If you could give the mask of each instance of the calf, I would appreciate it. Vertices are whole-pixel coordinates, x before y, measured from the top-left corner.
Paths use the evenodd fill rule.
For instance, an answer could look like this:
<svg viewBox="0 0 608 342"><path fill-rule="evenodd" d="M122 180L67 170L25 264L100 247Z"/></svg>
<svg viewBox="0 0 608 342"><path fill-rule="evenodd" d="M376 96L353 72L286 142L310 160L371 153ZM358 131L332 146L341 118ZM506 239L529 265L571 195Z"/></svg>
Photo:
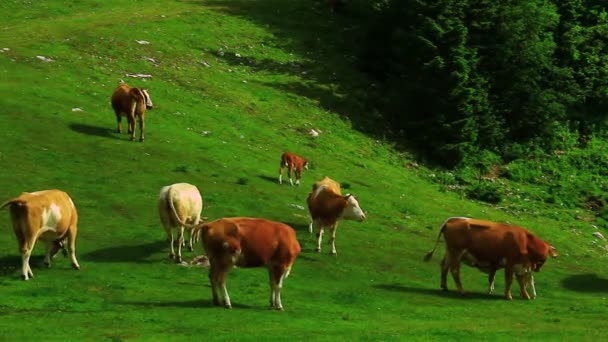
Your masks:
<svg viewBox="0 0 608 342"><path fill-rule="evenodd" d="M282 184L282 178L283 168L287 168L287 174L289 178L290 183L293 187L293 181L291 175L293 171L296 178L296 185L300 185L301 173L303 169L308 169L308 161L305 159L299 156L289 152L285 152L281 155L281 159L279 173L279 183Z"/></svg>
<svg viewBox="0 0 608 342"><path fill-rule="evenodd" d="M117 124L117 132L121 134L121 116L126 116L128 121L128 131L130 135L130 140L133 141L135 133L135 116L138 119L140 131L140 141L144 142L144 125L145 109L150 110L154 108L149 94L147 90L142 88L132 88L125 84L120 84L114 91L111 98L111 104L116 116Z"/></svg>
<svg viewBox="0 0 608 342"><path fill-rule="evenodd" d="M231 303L226 286L226 278L227 274L233 266L246 267L260 267L264 266L268 269L270 282L270 306L278 310L283 309L280 297L283 281L288 275L301 249L294 230L288 225L281 223L259 218L234 217L236 218L225 218L210 222L201 224L194 229L202 235L202 243L209 259L210 266L209 277L211 284L213 301L214 305L223 305L227 308L231 308Z"/></svg>
<svg viewBox="0 0 608 342"><path fill-rule="evenodd" d="M307 196L307 203L312 222L309 227L309 231L315 230L317 238L317 244L316 251L320 253L323 232L324 228L328 228L331 235L329 242L331 246L331 254L336 256L335 240L337 224L340 219L363 221L366 217L359 205L357 199L353 196L349 194L342 196L340 190L340 185L336 182L328 177L324 177L324 179L318 182L313 185L313 191Z"/></svg>
<svg viewBox="0 0 608 342"><path fill-rule="evenodd" d="M77 232L78 215L74 204L68 194L59 190L47 190L29 193L23 193L19 196L3 203L0 208L9 207L13 228L19 247L22 259L22 276L25 281L33 277L33 273L29 264L29 260L36 241L40 239L46 242L46 252L44 260L46 266L50 267L52 258L64 245L64 241L67 240L67 251L71 259L72 267L76 269L80 268L75 255L75 244Z"/></svg>
<svg viewBox="0 0 608 342"><path fill-rule="evenodd" d="M468 266L476 268L481 271L488 274L488 294L494 294L495 275L498 270L505 267L505 263L504 259L497 264L493 264L486 262L476 260L474 256L465 251L461 258L461 262ZM536 296L536 293L533 274L531 268L523 265L515 265L514 272L520 283L522 280L526 288L530 287L531 291L531 297L533 300ZM441 262L442 269L445 265L447 258L445 256Z"/></svg>
<svg viewBox="0 0 608 342"><path fill-rule="evenodd" d="M493 277L492 273L504 265L505 271L505 299L512 300L511 289L514 272L520 275L517 278L520 288L521 298L531 299L526 289L527 285L533 284L533 278L531 272L539 272L549 255L555 257L559 256L552 247L527 230L517 226L494 222L460 217L454 217L446 220L441 227L435 246L425 257L425 261L430 260L442 235L446 243L447 252L441 267L441 287L447 291L447 272L451 272L459 292L464 293L460 278L460 264L464 254L472 265L480 265L489 270L492 284Z"/></svg>
<svg viewBox="0 0 608 342"><path fill-rule="evenodd" d="M201 214L203 203L199 190L196 186L186 183L177 183L168 186L162 187L158 199L158 208L161 222L170 242L170 250L169 257L173 259L178 263L182 262L181 248L184 243L184 228L189 231L188 247L191 252L193 250L192 245L194 235L191 230L194 226L198 225L201 219ZM174 227L177 231L177 254L175 253L174 246L173 231Z"/></svg>

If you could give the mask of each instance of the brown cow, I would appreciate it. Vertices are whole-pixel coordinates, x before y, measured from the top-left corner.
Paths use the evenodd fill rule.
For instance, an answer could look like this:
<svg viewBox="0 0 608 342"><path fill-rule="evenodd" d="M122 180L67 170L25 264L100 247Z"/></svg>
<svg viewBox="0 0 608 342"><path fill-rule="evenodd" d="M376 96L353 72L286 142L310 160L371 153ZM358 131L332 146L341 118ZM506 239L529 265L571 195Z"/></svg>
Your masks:
<svg viewBox="0 0 608 342"><path fill-rule="evenodd" d="M446 220L441 227L435 246L425 257L425 261L430 260L442 235L446 243L447 252L441 268L441 287L447 291L447 272L451 272L459 292L463 295L464 291L460 279L460 265L463 255L468 254L467 258L471 264L486 267L491 271L500 268L504 262L505 272L505 299L512 300L511 289L514 272L518 274L518 281L522 298L531 299L526 289L528 284L534 282L530 272L538 272L545 262L548 256L557 257L558 255L552 247L524 228L507 224L461 217L453 217Z"/></svg>
<svg viewBox="0 0 608 342"><path fill-rule="evenodd" d="M111 104L116 116L117 124L117 132L121 134L121 116L126 116L128 121L128 131L130 135L130 140L133 141L135 133L135 116L138 119L140 131L140 141L144 142L144 129L145 109L149 110L153 109L151 98L147 90L142 88L132 88L125 84L120 84L114 91L111 98Z"/></svg>
<svg viewBox="0 0 608 342"><path fill-rule="evenodd" d="M329 242L331 246L331 254L336 256L335 240L337 224L340 219L363 221L366 217L359 205L357 199L353 196L349 194L342 197L339 184L328 177L324 177L321 181L314 183L312 189L314 190L307 196L307 203L312 221L309 227L309 231L316 230L317 244L315 251L320 252L323 232L324 228L328 228L331 235Z"/></svg>
<svg viewBox="0 0 608 342"><path fill-rule="evenodd" d="M289 152L285 152L281 155L281 159L279 173L279 184L282 184L282 178L283 168L287 168L287 174L289 178L290 183L293 187L293 181L291 175L293 171L296 178L296 185L300 185L301 173L303 169L308 169L308 161L305 159L299 156Z"/></svg>
<svg viewBox="0 0 608 342"><path fill-rule="evenodd" d="M201 219L201 214L203 206L202 198L197 187L187 183L177 183L168 186L162 187L159 195L158 206L160 219L170 242L170 250L169 257L178 263L182 262L181 248L184 243L184 230L187 229L189 233L188 246L191 252L193 249L192 244L194 237L192 230L194 226L198 225ZM174 248L173 228L177 229L177 254L175 253Z"/></svg>
<svg viewBox="0 0 608 342"><path fill-rule="evenodd" d="M213 301L214 305L223 305L227 308L231 308L231 303L226 286L226 278L227 274L233 266L246 267L260 267L264 266L268 268L270 281L270 306L278 310L283 310L280 294L284 278L288 276L292 266L301 250L294 229L285 224L260 218L235 217L233 218L224 218L198 225L195 230L201 234L203 246L208 256L210 265L209 276L211 284Z"/></svg>
<svg viewBox="0 0 608 342"><path fill-rule="evenodd" d="M22 274L24 281L33 278L33 273L29 265L30 256L37 240L42 238L46 243L46 254L43 262L49 267L52 259L59 249L63 248L64 242L67 238L67 249L74 269L80 269L79 265L75 255L75 243L77 232L78 215L74 204L68 194L59 190L46 190L29 193L23 193L19 196L3 203L0 208L9 206L13 227L18 243L22 259Z"/></svg>

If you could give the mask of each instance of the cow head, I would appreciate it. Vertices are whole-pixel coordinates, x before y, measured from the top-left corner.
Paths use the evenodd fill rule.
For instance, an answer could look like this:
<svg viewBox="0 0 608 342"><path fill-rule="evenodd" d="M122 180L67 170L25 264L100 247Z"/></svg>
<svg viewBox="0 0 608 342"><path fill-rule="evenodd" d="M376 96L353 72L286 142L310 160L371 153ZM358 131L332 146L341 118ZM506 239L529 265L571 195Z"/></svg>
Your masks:
<svg viewBox="0 0 608 342"><path fill-rule="evenodd" d="M559 256L555 248L544 241L538 238L532 234L528 234L528 258L532 265L532 270L535 272L539 272L541 268L544 264L549 256L555 258Z"/></svg>
<svg viewBox="0 0 608 342"><path fill-rule="evenodd" d="M358 202L356 198L350 194L348 194L342 197L346 200L346 205L344 209L341 217L345 219L351 220L355 220L360 222L365 220L366 216L360 207Z"/></svg>
<svg viewBox="0 0 608 342"><path fill-rule="evenodd" d="M144 96L146 109L148 110L152 110L153 108L153 104L150 96L147 90L148 89L143 89L141 90Z"/></svg>

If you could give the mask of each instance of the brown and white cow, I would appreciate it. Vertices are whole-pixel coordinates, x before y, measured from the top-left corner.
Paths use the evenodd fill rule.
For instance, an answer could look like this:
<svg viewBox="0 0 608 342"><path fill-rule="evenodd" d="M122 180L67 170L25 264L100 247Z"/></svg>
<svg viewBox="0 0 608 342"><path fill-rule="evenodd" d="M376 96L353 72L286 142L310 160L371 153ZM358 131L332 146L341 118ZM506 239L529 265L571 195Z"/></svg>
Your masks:
<svg viewBox="0 0 608 342"><path fill-rule="evenodd" d="M147 89L131 87L126 84L120 84L114 91L111 98L111 104L116 116L117 124L117 132L121 134L121 116L126 116L128 121L128 132L130 135L130 140L133 141L135 133L135 116L138 119L140 131L140 141L144 142L144 129L145 109L149 110L153 109L153 104Z"/></svg>
<svg viewBox="0 0 608 342"><path fill-rule="evenodd" d="M54 255L64 246L63 242L67 240L67 250L71 259L72 267L76 269L80 268L75 255L75 244L77 233L77 227L78 217L75 205L67 193L59 190L47 190L29 193L24 192L19 196L3 203L0 208L9 207L14 232L17 239L22 259L22 276L25 281L33 277L33 273L29 265L29 260L37 239L41 239L46 242L46 251L44 262L49 268Z"/></svg>
<svg viewBox="0 0 608 342"><path fill-rule="evenodd" d="M309 227L309 231L315 230L317 238L316 252L320 252L323 232L326 227L329 231L330 235L329 243L331 246L331 254L336 256L335 240L337 225L338 221L342 219L349 220L363 221L366 217L355 197L349 194L342 196L339 183L336 182L328 177L324 177L321 181L316 182L312 187L312 191L307 198L307 203L312 221Z"/></svg>
<svg viewBox="0 0 608 342"><path fill-rule="evenodd" d="M485 268L491 272L496 270L504 265L505 271L505 299L512 299L511 290L513 276L516 272L522 298L531 299L525 287L533 283L532 272L538 272L549 256L558 257L555 249L526 229L512 225L462 217L453 217L446 220L442 225L434 248L425 255L425 261L430 260L442 235L446 243L446 254L441 266L441 287L447 291L447 272L451 272L459 292L464 293L460 278L460 264L464 255L470 263L476 267Z"/></svg>
<svg viewBox="0 0 608 342"><path fill-rule="evenodd" d="M308 170L308 161L305 159L299 156L289 152L285 152L281 155L281 159L279 173L279 184L282 184L282 180L283 168L286 168L290 183L293 187L294 184L291 175L292 171L294 173L296 180L296 185L300 185L301 174L303 169Z"/></svg>
<svg viewBox="0 0 608 342"><path fill-rule="evenodd" d="M281 291L284 279L289 275L291 268L300 252L301 248L293 228L285 224L260 218L234 217L220 219L197 226L195 230L201 234L203 246L208 256L210 265L209 276L211 284L213 301L214 305L223 305L227 308L231 308L231 302L226 286L226 280L227 274L233 266L244 267L266 267L269 273L270 285L270 306L278 310L282 310Z"/></svg>
<svg viewBox="0 0 608 342"><path fill-rule="evenodd" d="M178 263L182 262L181 248L184 243L184 230L187 229L189 233L188 243L189 251L193 250L192 244L195 234L192 233L192 228L200 223L203 204L202 198L197 187L187 183L177 183L161 188L158 201L158 207L160 218L170 243L170 250L169 257L173 259ZM177 254L175 253L174 246L173 229L177 229Z"/></svg>

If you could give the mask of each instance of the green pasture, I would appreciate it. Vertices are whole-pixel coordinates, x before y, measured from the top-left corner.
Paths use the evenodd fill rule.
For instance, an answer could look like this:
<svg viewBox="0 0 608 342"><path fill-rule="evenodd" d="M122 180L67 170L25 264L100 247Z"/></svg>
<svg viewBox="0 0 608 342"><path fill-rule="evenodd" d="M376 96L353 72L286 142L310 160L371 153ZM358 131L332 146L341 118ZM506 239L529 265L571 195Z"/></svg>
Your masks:
<svg viewBox="0 0 608 342"><path fill-rule="evenodd" d="M356 69L348 49L357 43L351 29L358 18L332 15L318 0L84 1L4 1L0 2L0 163L0 202L24 192L56 188L70 193L80 213L77 255L82 270L71 270L69 260L57 255L50 270L41 266L44 249L38 244L31 261L35 279L20 281L20 258L7 209L0 212L0 341L73 341L130 340L331 341L594 340L605 338L608 325L608 274L606 242L592 238L592 224L576 219L577 213L539 204L522 215L465 199L429 180L435 171L413 166L411 156L380 137L364 135L366 126L374 124L357 94L363 94L368 85ZM270 310L268 276L265 269L234 269L227 278L234 309L213 307L206 268L177 266L168 260L168 248L155 205L161 186L187 181L199 187L205 203L204 215L212 219L228 216L257 216L284 222L294 227L303 249L282 289L284 312ZM497 274L496 295L486 295L487 275L468 267L462 270L467 297L439 290L439 261L443 254L442 246L430 264L421 259L433 245L440 225L449 216L472 216L524 225L555 246L561 254L536 275L537 300L522 301L514 284L514 301L503 300L503 273ZM312 182L326 175L342 183L346 191L355 194L369 218L364 222L342 222L337 232L338 257L330 257L326 239L321 253L315 253L304 203ZM146 142L129 142L124 118L122 134L117 134L109 97L121 79L133 86L148 87L156 108L146 113ZM312 161L300 187L277 184L280 154L287 149ZM186 260L203 253L198 245L193 253L183 252ZM146 80L125 76L136 73L153 75ZM315 139L308 133L312 128L321 132Z"/></svg>

